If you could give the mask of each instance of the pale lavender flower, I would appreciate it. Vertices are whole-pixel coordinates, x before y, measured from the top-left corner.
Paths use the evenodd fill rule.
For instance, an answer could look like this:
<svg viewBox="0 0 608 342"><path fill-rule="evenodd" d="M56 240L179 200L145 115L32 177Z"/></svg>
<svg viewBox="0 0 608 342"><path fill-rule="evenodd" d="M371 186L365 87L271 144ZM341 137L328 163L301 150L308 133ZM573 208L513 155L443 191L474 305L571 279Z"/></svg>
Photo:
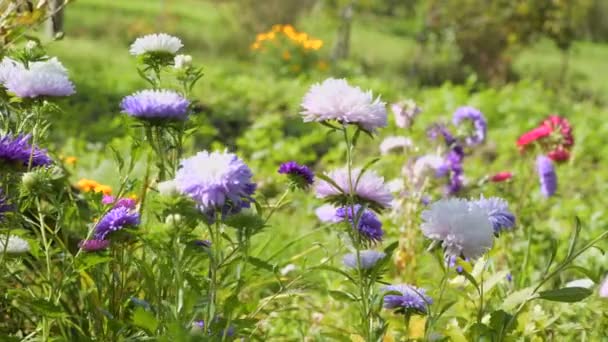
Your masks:
<svg viewBox="0 0 608 342"><path fill-rule="evenodd" d="M381 260L386 257L385 253L373 250L361 250L359 256L361 269L368 269L372 268ZM357 269L357 257L356 253L349 253L343 257L343 264L347 267Z"/></svg>
<svg viewBox="0 0 608 342"><path fill-rule="evenodd" d="M145 120L157 120L161 119L172 120L186 120L190 102L178 93L170 90L143 90L126 97L121 101L121 110L131 116Z"/></svg>
<svg viewBox="0 0 608 342"><path fill-rule="evenodd" d="M131 55L142 55L148 53L159 53L174 54L184 46L179 38L163 33L158 34L150 34L136 39L134 43L130 47L130 51Z"/></svg>
<svg viewBox="0 0 608 342"><path fill-rule="evenodd" d="M499 234L501 231L511 229L515 224L516 219L514 214L508 209L508 203L504 199L496 197L486 198L482 195L479 200L472 202L486 211L492 225L495 234Z"/></svg>
<svg viewBox="0 0 608 342"><path fill-rule="evenodd" d="M555 194L557 187L557 176L554 167L553 163L550 158L543 155L539 155L536 160L536 166L540 181L541 192L545 197L549 197Z"/></svg>
<svg viewBox="0 0 608 342"><path fill-rule="evenodd" d="M406 137L400 136L389 136L384 139L380 145L380 150L382 155L386 155L393 151L400 150L404 150L413 146L413 143L411 139Z"/></svg>
<svg viewBox="0 0 608 342"><path fill-rule="evenodd" d="M608 298L608 276L607 276L602 283L599 289L599 296L602 298Z"/></svg>
<svg viewBox="0 0 608 342"><path fill-rule="evenodd" d="M465 142L468 146L472 146L480 144L484 141L486 137L487 127L487 122L485 118L481 112L477 109L469 106L459 107L454 113L453 116L453 121L454 125L460 125L464 121L470 121L473 125L473 131L471 135L465 138Z"/></svg>
<svg viewBox="0 0 608 342"><path fill-rule="evenodd" d="M334 206L330 204L325 204L315 209L315 214L320 221L324 223L337 223L342 221L342 219L336 215L337 208Z"/></svg>
<svg viewBox="0 0 608 342"><path fill-rule="evenodd" d="M385 292L397 292L400 294L389 294L384 296L384 308L389 309L396 309L397 312L407 314L411 313L422 314L426 313L429 305L433 302L432 298L427 295L425 289L406 284L400 284L396 285L391 285L381 288Z"/></svg>
<svg viewBox="0 0 608 342"><path fill-rule="evenodd" d="M43 96L65 96L72 95L75 91L74 86L70 80L66 69L55 57L44 61L30 62L27 68L22 64L9 58L5 57L0 65L0 81L7 91L21 98L33 98Z"/></svg>
<svg viewBox="0 0 608 342"><path fill-rule="evenodd" d="M442 243L446 256L462 257L472 259L476 259L491 248L493 244L494 234L491 222L486 211L475 204L461 199L451 198L440 200L430 205L428 209L422 212L423 223L421 225L421 229L424 235L431 239Z"/></svg>
<svg viewBox="0 0 608 342"><path fill-rule="evenodd" d="M249 168L236 154L226 152L214 152L202 151L191 157L181 160L181 168L177 171L175 179L178 190L182 193L192 198L198 205L200 210L212 216L215 212L220 211L225 215L238 212L243 208L248 207L253 200L251 197L255 191L257 185L251 181L253 174Z"/></svg>
<svg viewBox="0 0 608 342"><path fill-rule="evenodd" d="M305 96L301 105L303 109L302 115L305 122L322 122L331 120L335 120L341 123L354 124L371 133L375 132L377 128L384 127L387 125L387 115L385 105L379 98L374 99L371 91L365 92L358 87L354 87L349 85L346 80L330 78L321 83L313 85Z"/></svg>
<svg viewBox="0 0 608 342"><path fill-rule="evenodd" d="M401 128L408 128L412 126L416 118L422 111L412 99L392 104L391 109L393 112L395 119L396 125Z"/></svg>
<svg viewBox="0 0 608 342"><path fill-rule="evenodd" d="M343 205L347 203L347 195L351 193L351 184L352 186L352 192L356 197L357 201L366 203L376 210L390 207L393 196L384 182L384 178L380 177L373 171L368 170L360 176L362 169L358 168L351 170L351 178L349 181L349 173L347 168L340 168L327 173L327 177L333 180L340 189L322 179L317 180L315 188L316 194L318 198L325 199Z"/></svg>

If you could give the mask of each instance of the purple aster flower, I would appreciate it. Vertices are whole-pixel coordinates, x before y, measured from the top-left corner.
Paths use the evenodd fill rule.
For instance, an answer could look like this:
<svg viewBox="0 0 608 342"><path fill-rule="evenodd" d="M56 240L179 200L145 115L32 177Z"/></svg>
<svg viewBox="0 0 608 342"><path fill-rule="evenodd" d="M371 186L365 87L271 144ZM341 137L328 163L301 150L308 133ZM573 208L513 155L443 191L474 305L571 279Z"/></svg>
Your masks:
<svg viewBox="0 0 608 342"><path fill-rule="evenodd" d="M383 103L379 98L374 99L371 91L365 92L358 87L354 87L349 85L346 80L330 78L319 84L313 85L304 97L301 106L303 109L302 115L305 122L324 122L330 120L335 120L341 123L358 125L361 129L373 133L379 128L387 126L387 114L384 101Z"/></svg>
<svg viewBox="0 0 608 342"><path fill-rule="evenodd" d="M0 136L0 160L4 160L6 162L17 163L27 167L30 163L31 158L31 167L45 166L51 164L52 161L44 149L40 149L35 146L30 146L29 141L31 135L19 135L15 137L8 135Z"/></svg>
<svg viewBox="0 0 608 342"><path fill-rule="evenodd" d="M98 222L95 227L94 237L98 240L105 240L107 236L113 232L121 230L125 228L138 226L140 222L140 217L138 213L126 207L116 207L107 212Z"/></svg>
<svg viewBox="0 0 608 342"><path fill-rule="evenodd" d="M512 274L511 273L507 273L506 278L508 282L512 282L513 278Z"/></svg>
<svg viewBox="0 0 608 342"><path fill-rule="evenodd" d="M368 269L372 268L381 260L386 257L385 253L373 250L362 250L359 255L360 259L360 264L362 269ZM357 257L356 253L349 253L343 257L343 264L347 267L357 269Z"/></svg>
<svg viewBox="0 0 608 342"><path fill-rule="evenodd" d="M460 145L453 145L445 158L445 163L437 171L437 176L439 177L448 176L449 180L446 190L446 192L450 195L454 194L461 190L464 184L464 172L463 168L464 150Z"/></svg>
<svg viewBox="0 0 608 342"><path fill-rule="evenodd" d="M505 200L497 197L485 198L484 199L483 194L480 199L472 203L476 204L487 212L495 234L499 234L503 230L512 228L515 224L516 219L513 213L509 212L508 204Z"/></svg>
<svg viewBox="0 0 608 342"><path fill-rule="evenodd" d="M485 118L481 112L475 108L467 106L461 107L456 110L453 115L453 121L454 125L459 125L466 120L472 122L474 130L471 134L465 138L465 142L468 146L472 146L477 145L483 143L486 137L487 127L487 122Z"/></svg>
<svg viewBox="0 0 608 342"><path fill-rule="evenodd" d="M301 189L305 189L312 185L314 180L314 174L307 166L298 164L294 161L289 161L281 164L279 168L278 173L282 174L286 174L295 187Z"/></svg>
<svg viewBox="0 0 608 342"><path fill-rule="evenodd" d="M557 175L556 175L553 163L550 158L543 155L537 157L536 162L536 166L540 181L541 188L541 192L545 197L549 197L555 194L557 187Z"/></svg>
<svg viewBox="0 0 608 342"><path fill-rule="evenodd" d="M75 92L74 86L68 77L67 71L63 65L54 57L45 61L30 62L27 68L21 63L6 57L0 62L0 83L10 92L21 98L33 98L43 96L66 96L71 95Z"/></svg>
<svg viewBox="0 0 608 342"><path fill-rule="evenodd" d="M108 205L113 204L113 208L121 207L125 207L129 209L135 209L137 204L136 200L132 198L121 198L117 200L116 200L114 196L108 195L104 195L102 198L102 203L106 205Z"/></svg>
<svg viewBox="0 0 608 342"><path fill-rule="evenodd" d="M357 202L368 204L373 210L379 210L390 207L393 197L389 189L384 183L384 179L378 176L375 172L368 170L360 176L362 170L358 168L351 170L350 181L349 178L349 173L347 168L341 168L330 172L326 175L335 182L339 189L324 180L320 179L316 182L315 189L317 198L325 199L329 201L345 206L348 202L348 196L351 192L351 185Z"/></svg>
<svg viewBox="0 0 608 342"><path fill-rule="evenodd" d="M169 90L144 90L135 93L129 96L125 97L121 103L121 110L131 116L145 120L186 120L188 112L189 101L176 92Z"/></svg>
<svg viewBox="0 0 608 342"><path fill-rule="evenodd" d="M248 166L233 153L223 152L211 152L203 151L181 161L181 168L177 171L175 179L178 190L182 193L192 198L198 205L200 210L213 218L215 212L220 211L224 217L238 212L243 208L247 208L253 200L252 196L256 189L256 184L251 181L252 173Z"/></svg>
<svg viewBox="0 0 608 342"><path fill-rule="evenodd" d="M357 230L363 239L373 242L381 241L383 236L382 223L374 213L372 210L364 209L361 205L358 204L354 205L354 216L352 207L344 207L337 209L336 216L345 221L348 220L354 228L354 222L357 217L359 217L357 224ZM362 214L360 210L364 210Z"/></svg>
<svg viewBox="0 0 608 342"><path fill-rule="evenodd" d="M445 125L441 124L436 124L432 126L427 130L427 134L430 139L435 140L439 137L441 136L445 142L446 146L451 146L454 142L455 144L456 140L452 134L447 128Z"/></svg>
<svg viewBox="0 0 608 342"><path fill-rule="evenodd" d="M397 309L397 312L412 314L410 313L425 314L427 311L427 307L434 301L427 295L425 290L408 284L399 284L397 285L391 285L383 287L383 292L396 292L400 294L389 294L384 296L384 308L391 309Z"/></svg>
<svg viewBox="0 0 608 342"><path fill-rule="evenodd" d="M104 250L108 248L110 243L111 242L107 240L92 239L88 240L84 240L80 242L78 246L83 250L87 252L94 252Z"/></svg>

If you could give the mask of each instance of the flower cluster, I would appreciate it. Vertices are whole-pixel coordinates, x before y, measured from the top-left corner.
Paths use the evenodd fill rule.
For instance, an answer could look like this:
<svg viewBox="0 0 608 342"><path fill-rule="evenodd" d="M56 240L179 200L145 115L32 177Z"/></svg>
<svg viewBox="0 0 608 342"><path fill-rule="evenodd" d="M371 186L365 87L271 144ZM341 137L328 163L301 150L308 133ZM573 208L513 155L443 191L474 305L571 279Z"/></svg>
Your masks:
<svg viewBox="0 0 608 342"><path fill-rule="evenodd" d="M83 178L78 181L76 185L78 189L84 192L90 192L101 193L105 195L109 195L112 193L112 189L110 186L102 184L96 181L89 179Z"/></svg>
<svg viewBox="0 0 608 342"><path fill-rule="evenodd" d="M521 151L527 151L534 143L538 143L541 147L542 151L546 153L549 158L556 162L560 162L567 161L570 157L570 150L574 144L574 138L572 132L572 127L567 119L556 115L551 115L544 120L535 128L521 135L517 141L517 145Z"/></svg>
<svg viewBox="0 0 608 342"><path fill-rule="evenodd" d="M422 314L426 313L429 305L433 303L432 299L427 295L425 290L408 284L400 284L396 285L390 285L383 288L384 292L391 293L384 296L384 307L388 309L396 309L397 312L408 314L417 313Z"/></svg>
<svg viewBox="0 0 608 342"><path fill-rule="evenodd" d="M29 166L33 167L46 166L50 165L52 161L45 150L29 144L29 141L32 135L18 135L14 137L11 135L8 134L0 136L0 160L9 163L18 164L25 167Z"/></svg>
<svg viewBox="0 0 608 342"><path fill-rule="evenodd" d="M93 235L95 240L105 240L114 232L116 232L126 228L136 227L140 222L140 218L139 213L128 207L124 206L120 206L112 209L105 214L98 222L95 226Z"/></svg>
<svg viewBox="0 0 608 342"><path fill-rule="evenodd" d="M567 119L556 115L550 115L535 128L521 135L517 141L517 145L521 152L531 150L534 145L539 146L542 154L536 157L536 168L539 178L541 192L543 196L548 197L553 196L556 192L558 183L554 163L560 163L569 160L570 156L570 151L574 144L574 138L571 125Z"/></svg>
<svg viewBox="0 0 608 342"><path fill-rule="evenodd" d="M321 70L327 69L327 63L319 58L316 52L323 46L323 41L312 37L306 33L296 31L294 27L290 25L275 25L267 32L259 33L256 37L255 42L251 45L251 49L265 62L274 70L278 71L281 74L292 75L311 70L314 68Z"/></svg>
<svg viewBox="0 0 608 342"><path fill-rule="evenodd" d="M292 44L297 45L306 50L319 50L323 45L323 41L319 39L315 39L304 32L299 32L291 25L273 25L270 31L257 34L255 42L250 46L254 50L259 50L270 44L278 44L283 37L287 38Z"/></svg>
<svg viewBox="0 0 608 342"><path fill-rule="evenodd" d="M12 59L5 57L0 64L0 83L5 87L8 92L12 93L21 98L35 98L43 96L51 96L55 97L72 95L75 91L74 85L70 81L65 67L54 57L46 60L30 62L26 65Z"/></svg>

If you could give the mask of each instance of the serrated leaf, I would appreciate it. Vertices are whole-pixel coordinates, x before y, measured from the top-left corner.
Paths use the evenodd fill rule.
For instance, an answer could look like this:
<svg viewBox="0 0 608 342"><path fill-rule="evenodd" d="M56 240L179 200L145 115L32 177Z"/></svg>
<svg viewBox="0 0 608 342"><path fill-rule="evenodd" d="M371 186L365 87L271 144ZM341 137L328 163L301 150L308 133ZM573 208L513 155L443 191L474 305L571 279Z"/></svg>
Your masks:
<svg viewBox="0 0 608 342"><path fill-rule="evenodd" d="M538 298L547 300L551 301L572 303L581 301L591 295L592 291L588 289L581 287L566 287L561 289L544 291L538 293Z"/></svg>
<svg viewBox="0 0 608 342"><path fill-rule="evenodd" d="M147 311L143 307L138 307L133 311L132 321L133 325L141 328L152 334L155 332L158 326L158 321L151 312Z"/></svg>

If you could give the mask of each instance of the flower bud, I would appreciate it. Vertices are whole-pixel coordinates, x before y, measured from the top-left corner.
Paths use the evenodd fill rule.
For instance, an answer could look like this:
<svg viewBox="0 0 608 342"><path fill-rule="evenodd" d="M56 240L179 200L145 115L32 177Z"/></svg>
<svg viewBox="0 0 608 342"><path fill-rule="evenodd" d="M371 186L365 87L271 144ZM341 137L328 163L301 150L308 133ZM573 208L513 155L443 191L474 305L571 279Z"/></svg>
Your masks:
<svg viewBox="0 0 608 342"><path fill-rule="evenodd" d="M181 55L176 55L174 58L174 68L177 69L182 69L191 66L192 62L192 58L190 55L186 55L180 54Z"/></svg>

